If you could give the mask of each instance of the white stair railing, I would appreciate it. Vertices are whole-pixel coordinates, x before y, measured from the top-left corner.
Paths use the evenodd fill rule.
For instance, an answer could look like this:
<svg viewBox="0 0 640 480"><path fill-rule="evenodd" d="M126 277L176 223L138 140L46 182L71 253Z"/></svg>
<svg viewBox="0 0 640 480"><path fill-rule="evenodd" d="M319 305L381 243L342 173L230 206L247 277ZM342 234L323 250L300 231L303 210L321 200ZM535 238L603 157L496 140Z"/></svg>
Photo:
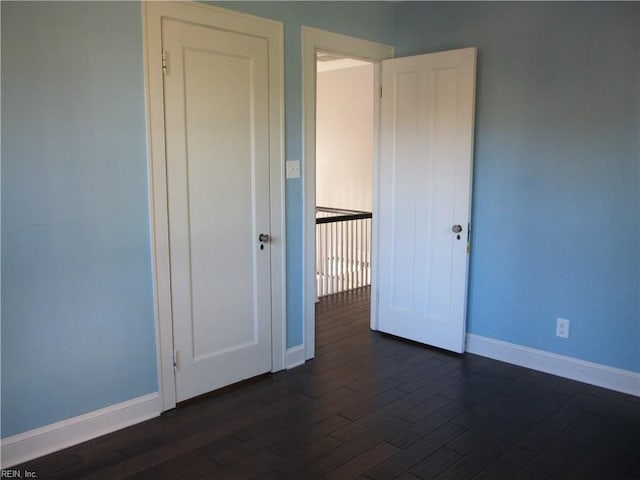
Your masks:
<svg viewBox="0 0 640 480"><path fill-rule="evenodd" d="M368 212L322 207L316 207L316 291L318 297L371 285L371 229L372 213Z"/></svg>

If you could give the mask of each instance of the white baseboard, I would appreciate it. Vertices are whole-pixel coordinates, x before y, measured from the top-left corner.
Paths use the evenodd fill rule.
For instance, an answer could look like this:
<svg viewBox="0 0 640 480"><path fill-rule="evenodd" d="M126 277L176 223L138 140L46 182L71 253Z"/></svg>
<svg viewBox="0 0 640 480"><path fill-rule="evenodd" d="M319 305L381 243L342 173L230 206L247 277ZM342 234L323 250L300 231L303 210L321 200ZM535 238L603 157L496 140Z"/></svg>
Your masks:
<svg viewBox="0 0 640 480"><path fill-rule="evenodd" d="M619 369L566 356L472 334L467 334L466 352L475 354L540 371L624 393L640 397L640 373Z"/></svg>
<svg viewBox="0 0 640 480"><path fill-rule="evenodd" d="M287 349L286 354L286 368L289 369L296 367L305 363L305 348L304 344L298 346Z"/></svg>
<svg viewBox="0 0 640 480"><path fill-rule="evenodd" d="M156 392L85 414L22 433L0 440L1 452L1 468L7 468L33 459L83 442L155 417L161 414L160 395Z"/></svg>

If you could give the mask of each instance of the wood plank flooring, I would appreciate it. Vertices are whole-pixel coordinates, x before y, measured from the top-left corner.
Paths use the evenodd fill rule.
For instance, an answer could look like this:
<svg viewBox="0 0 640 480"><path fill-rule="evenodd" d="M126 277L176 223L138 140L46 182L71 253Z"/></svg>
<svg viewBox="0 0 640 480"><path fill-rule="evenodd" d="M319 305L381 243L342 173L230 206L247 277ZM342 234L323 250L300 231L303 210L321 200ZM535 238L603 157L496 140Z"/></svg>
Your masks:
<svg viewBox="0 0 640 480"><path fill-rule="evenodd" d="M369 331L369 288L323 298L317 307L317 358L296 369L262 377L250 383L212 395L166 413L160 417L16 467L37 473L39 479L328 479L391 480L448 479L640 479L640 399L469 354L458 356Z"/></svg>

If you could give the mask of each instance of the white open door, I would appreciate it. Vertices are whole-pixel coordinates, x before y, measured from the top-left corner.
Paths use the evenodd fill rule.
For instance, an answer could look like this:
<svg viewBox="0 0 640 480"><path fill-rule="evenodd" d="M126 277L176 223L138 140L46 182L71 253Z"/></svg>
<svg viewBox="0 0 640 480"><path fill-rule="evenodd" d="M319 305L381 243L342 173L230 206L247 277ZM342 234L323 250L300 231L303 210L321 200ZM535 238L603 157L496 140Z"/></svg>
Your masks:
<svg viewBox="0 0 640 480"><path fill-rule="evenodd" d="M452 51L386 60L382 62L382 88L378 204L378 211L375 219L378 238L377 300L372 327L384 332L456 352L464 352L471 196L475 92L476 48L469 48Z"/></svg>

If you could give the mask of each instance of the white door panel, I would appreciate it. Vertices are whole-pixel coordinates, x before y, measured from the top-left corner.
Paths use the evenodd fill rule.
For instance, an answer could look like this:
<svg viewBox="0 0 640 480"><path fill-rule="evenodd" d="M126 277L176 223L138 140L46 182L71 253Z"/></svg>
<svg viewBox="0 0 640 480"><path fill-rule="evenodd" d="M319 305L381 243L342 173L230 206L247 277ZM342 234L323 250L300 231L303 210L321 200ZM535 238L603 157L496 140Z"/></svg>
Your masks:
<svg viewBox="0 0 640 480"><path fill-rule="evenodd" d="M258 242L259 233L269 233L269 157L268 62L266 39L164 19L162 23L163 48L169 65L165 77L165 124L170 241L172 306L174 329L174 345L177 352L176 393L180 401L271 370L271 326L269 245Z"/></svg>
<svg viewBox="0 0 640 480"><path fill-rule="evenodd" d="M380 159L377 226L379 247L377 328L382 331L457 352L464 351L468 254L467 239L470 216L476 49L459 50L382 61L383 95L381 109ZM453 225L463 226L460 234L452 231Z"/></svg>

